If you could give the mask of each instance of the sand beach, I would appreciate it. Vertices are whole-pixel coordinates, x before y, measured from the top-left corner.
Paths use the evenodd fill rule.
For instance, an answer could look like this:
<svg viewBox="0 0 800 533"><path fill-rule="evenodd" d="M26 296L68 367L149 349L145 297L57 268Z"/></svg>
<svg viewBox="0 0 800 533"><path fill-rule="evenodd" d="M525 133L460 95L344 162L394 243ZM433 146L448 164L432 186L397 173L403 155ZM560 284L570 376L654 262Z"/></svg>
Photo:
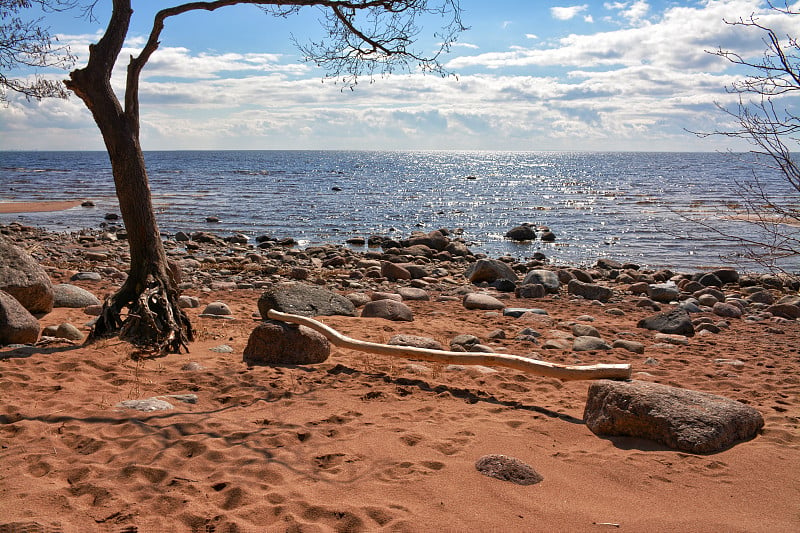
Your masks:
<svg viewBox="0 0 800 533"><path fill-rule="evenodd" d="M717 394L752 406L763 415L765 426L755 438L713 454L691 454L640 438L595 436L582 420L590 381L562 381L508 369L436 364L335 348L324 363L298 366L247 366L241 356L259 319L257 301L268 284L301 277L340 293L396 292L410 282L353 276L364 256L336 251L345 259L325 266L311 254L280 247L259 250L245 245L201 246L189 253L172 240L166 247L183 269L183 294L198 299L200 306L187 309L198 337L184 354L137 358L132 346L113 338L91 344L52 338L31 347L0 347L0 531L86 532L243 531L663 531L788 532L800 529L800 321L775 318L722 318L707 310L699 313L721 327L692 336L684 343L666 342L636 323L653 313L625 283L606 282L615 296L605 303L575 297L564 290L534 300L471 283L462 276L466 263L419 262L443 270L420 283L431 299L403 301L415 313L413 322L326 315L317 319L350 337L384 344L397 334L425 336L447 347L456 335L471 334L495 351L567 364L629 363L635 379ZM71 283L103 299L124 279L127 257L124 241L103 240L103 235L52 234L16 225L3 227L5 235L36 258L55 283ZM481 475L474 463L487 454L503 454L527 463L544 478L540 483L524 486ZM574 324L592 325L606 342L621 338L644 346L643 354L620 348L580 351L554 341L571 341ZM466 309L461 300L469 292L486 292L510 307L543 309L514 318L497 311ZM39 319L42 327L71 323L86 334L91 316L81 308L57 308ZM121 402L155 397L171 402L172 410L144 412L122 407ZM223 301L233 313L227 318L201 317L205 305ZM100 280L75 279L77 272L99 272ZM775 299L797 291L767 287ZM527 327L542 335L534 340L519 333ZM725 286L725 293L746 296L739 287ZM264 260L245 260L247 254L263 254Z"/></svg>

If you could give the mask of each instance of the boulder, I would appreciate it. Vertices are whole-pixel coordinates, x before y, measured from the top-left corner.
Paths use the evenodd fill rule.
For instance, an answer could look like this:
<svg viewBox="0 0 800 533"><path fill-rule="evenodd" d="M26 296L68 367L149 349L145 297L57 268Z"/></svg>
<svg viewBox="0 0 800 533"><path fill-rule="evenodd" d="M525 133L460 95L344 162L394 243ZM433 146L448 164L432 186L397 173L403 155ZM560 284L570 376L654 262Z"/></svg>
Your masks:
<svg viewBox="0 0 800 533"><path fill-rule="evenodd" d="M536 269L527 273L521 285L535 284L539 284L545 287L548 293L557 293L561 285L557 273L549 270L541 269Z"/></svg>
<svg viewBox="0 0 800 533"><path fill-rule="evenodd" d="M490 295L479 293L468 293L463 300L463 305L466 309L475 310L500 310L506 307L504 303Z"/></svg>
<svg viewBox="0 0 800 533"><path fill-rule="evenodd" d="M402 298L402 300L421 301L429 301L430 297L429 293L425 290L420 288L410 287L401 287L397 289L398 293Z"/></svg>
<svg viewBox="0 0 800 533"><path fill-rule="evenodd" d="M800 318L800 305L794 305L787 303L778 303L767 308L766 311L775 316L792 320Z"/></svg>
<svg viewBox="0 0 800 533"><path fill-rule="evenodd" d="M680 308L677 308L670 311L657 314L643 319L638 322L637 327L647 329L658 331L662 333L674 334L678 334L690 336L694 336L694 328L691 319L686 311Z"/></svg>
<svg viewBox="0 0 800 533"><path fill-rule="evenodd" d="M406 346L437 350L444 350L443 345L434 339L427 337L404 334L398 334L390 338L387 344L398 346Z"/></svg>
<svg viewBox="0 0 800 533"><path fill-rule="evenodd" d="M384 261L381 264L381 276L393 281L402 280L408 280L412 279L411 273L406 268L394 263Z"/></svg>
<svg viewBox="0 0 800 533"><path fill-rule="evenodd" d="M323 363L330 356L330 342L321 334L304 326L270 320L258 325L251 333L243 353L243 361L249 365L268 365L272 364L299 365Z"/></svg>
<svg viewBox="0 0 800 533"><path fill-rule="evenodd" d="M469 266L464 275L471 283L489 282L490 283L500 279L516 282L517 278L516 274L509 265L501 261L493 259L480 259L473 263Z"/></svg>
<svg viewBox="0 0 800 533"><path fill-rule="evenodd" d="M653 284L648 286L647 294L650 299L657 302L666 303L679 300L680 292L676 285L672 283L666 283L664 284Z"/></svg>
<svg viewBox="0 0 800 533"><path fill-rule="evenodd" d="M0 289L0 345L17 344L33 344L38 340L40 328L38 321L26 308L11 295Z"/></svg>
<svg viewBox="0 0 800 533"><path fill-rule="evenodd" d="M519 286L514 290L516 298L535 299L543 298L546 296L547 292L544 286L540 284L528 284Z"/></svg>
<svg viewBox="0 0 800 533"><path fill-rule="evenodd" d="M730 303L724 302L717 302L713 304L712 309L713 313L716 315L727 318L738 318L742 316L742 310L738 307Z"/></svg>
<svg viewBox="0 0 800 533"><path fill-rule="evenodd" d="M726 449L737 442L753 438L764 425L763 417L757 410L747 405L716 395L653 383L638 381L625 382L601 380L590 385L583 419L591 431L598 435L637 437L655 441L674 449L692 453L715 453Z"/></svg>
<svg viewBox="0 0 800 533"><path fill-rule="evenodd" d="M258 308L262 318L267 318L267 313L269 309L308 317L337 315L356 316L355 307L349 299L322 287L296 282L285 282L277 285L265 291L258 300Z"/></svg>
<svg viewBox="0 0 800 533"><path fill-rule="evenodd" d="M52 310L54 297L52 284L50 279L45 271L32 256L0 235L0 290L4 291L13 297L26 309L32 314L47 313Z"/></svg>
<svg viewBox="0 0 800 533"><path fill-rule="evenodd" d="M62 283L64 284L57 284L53 286L54 298L53 307L60 308L84 308L93 305L101 305L100 300L92 293L80 287L70 284Z"/></svg>
<svg viewBox="0 0 800 533"><path fill-rule="evenodd" d="M571 294L582 297L588 300L597 300L603 302L610 300L613 296L613 290L607 287L591 283L585 283L573 278L568 284L568 292Z"/></svg>
<svg viewBox="0 0 800 533"><path fill-rule="evenodd" d="M361 313L361 317L378 318L382 318L393 321L413 321L413 311L406 305L401 302L385 299L370 302L365 305Z"/></svg>
<svg viewBox="0 0 800 533"><path fill-rule="evenodd" d="M518 241L531 241L536 239L536 228L528 224L523 224L510 229L505 235L505 237L511 240Z"/></svg>

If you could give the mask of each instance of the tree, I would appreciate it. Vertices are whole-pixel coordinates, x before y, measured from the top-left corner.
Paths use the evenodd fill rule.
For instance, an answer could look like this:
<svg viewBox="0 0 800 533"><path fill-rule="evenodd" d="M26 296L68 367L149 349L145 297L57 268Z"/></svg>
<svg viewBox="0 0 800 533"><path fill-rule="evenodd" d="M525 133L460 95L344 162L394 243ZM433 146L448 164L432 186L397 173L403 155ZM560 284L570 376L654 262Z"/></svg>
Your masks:
<svg viewBox="0 0 800 533"><path fill-rule="evenodd" d="M30 79L9 78L2 73L21 68L41 69L53 67L67 69L72 67L75 59L66 46L59 45L57 38L51 36L47 28L41 26L42 19L24 21L19 15L21 11L26 10L37 4L45 10L56 11L70 9L75 6L71 0L0 0L0 101L5 101L8 90L20 93L29 99L41 99L47 97L66 98L68 94L64 86L60 82L35 75Z"/></svg>
<svg viewBox="0 0 800 533"><path fill-rule="evenodd" d="M727 233L706 222L702 224L724 238L737 242L743 250L742 256L771 270L785 272L783 265L787 259L800 258L800 221L800 170L797 159L797 150L800 145L800 115L797 109L800 93L800 47L797 34L781 36L773 29L762 24L754 15L728 24L760 32L766 48L761 59L750 59L737 52L720 48L712 53L750 71L746 77L728 87L728 92L738 96L738 103L735 109L729 109L717 103L717 107L732 117L737 125L735 129L700 135L720 135L747 140L752 146L756 161L770 172L777 172L784 179L789 193L781 195L769 192L755 169L752 183L739 183L744 210L738 216L753 225L759 230L760 237L747 238ZM786 2L782 5L768 4L773 12L793 19L800 18L800 10ZM798 19L793 27L796 31L800 26Z"/></svg>
<svg viewBox="0 0 800 533"><path fill-rule="evenodd" d="M130 58L123 101L119 101L111 87L111 75L127 35L133 13L131 0L113 0L113 10L105 33L96 44L91 45L87 65L71 72L66 84L87 106L100 130L109 156L121 213L128 235L131 258L129 276L119 290L107 299L89 340L116 334L137 345L155 348L163 352L178 352L192 340L193 332L188 317L178 304L178 288L167 262L152 204L150 188L139 136L139 88L141 72L159 45L159 39L168 19L188 12L200 10L212 11L231 6L245 4L257 6L269 14L287 17L308 6L322 9L326 38L302 47L308 59L327 69L329 74L353 85L359 75L418 67L425 71L443 72L435 55L427 56L412 49L421 18L432 15L443 18L443 32L438 35L442 43L439 52L446 50L462 29L458 0L223 0L190 2L163 9L156 14L149 37L139 55Z"/></svg>

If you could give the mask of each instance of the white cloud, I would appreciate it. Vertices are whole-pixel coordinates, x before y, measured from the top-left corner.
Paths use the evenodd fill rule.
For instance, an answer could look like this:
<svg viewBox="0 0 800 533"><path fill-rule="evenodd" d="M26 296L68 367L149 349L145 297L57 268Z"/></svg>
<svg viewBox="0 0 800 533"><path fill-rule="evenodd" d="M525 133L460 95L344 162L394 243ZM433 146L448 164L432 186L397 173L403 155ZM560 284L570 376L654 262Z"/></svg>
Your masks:
<svg viewBox="0 0 800 533"><path fill-rule="evenodd" d="M582 4L584 5L579 5L563 7L551 7L550 10L552 17L556 19L565 21L574 18L582 12L588 9L588 4Z"/></svg>

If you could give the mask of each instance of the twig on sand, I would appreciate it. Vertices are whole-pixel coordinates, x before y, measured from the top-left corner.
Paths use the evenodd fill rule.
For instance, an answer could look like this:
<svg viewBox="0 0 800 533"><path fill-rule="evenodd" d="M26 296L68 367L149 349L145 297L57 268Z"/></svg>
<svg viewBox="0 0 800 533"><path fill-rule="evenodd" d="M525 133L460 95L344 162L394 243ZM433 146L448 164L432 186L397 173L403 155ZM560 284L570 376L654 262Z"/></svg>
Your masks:
<svg viewBox="0 0 800 533"><path fill-rule="evenodd" d="M281 321L303 325L317 331L338 347L391 356L417 359L442 363L466 365L500 366L563 380L608 379L625 380L631 378L631 368L629 364L564 365L514 355L491 353L464 353L405 346L387 345L354 339L341 334L323 323L306 317L280 312L270 309L267 314L268 318Z"/></svg>

